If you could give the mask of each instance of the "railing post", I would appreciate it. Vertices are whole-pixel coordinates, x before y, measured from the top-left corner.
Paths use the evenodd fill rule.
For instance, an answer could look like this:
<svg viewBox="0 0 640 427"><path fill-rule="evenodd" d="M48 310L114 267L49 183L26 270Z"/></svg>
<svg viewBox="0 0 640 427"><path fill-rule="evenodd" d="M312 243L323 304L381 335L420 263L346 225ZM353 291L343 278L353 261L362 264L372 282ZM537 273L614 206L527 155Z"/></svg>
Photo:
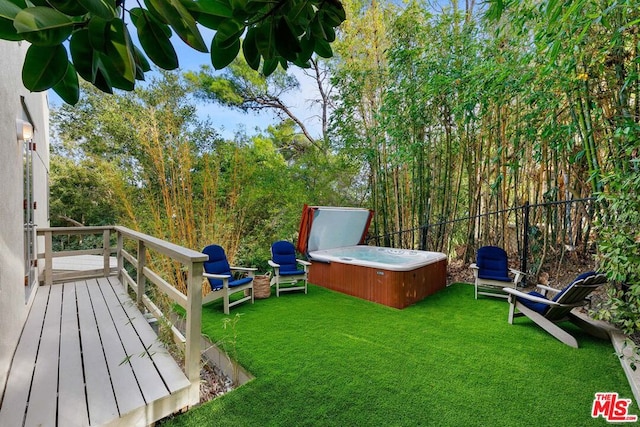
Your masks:
<svg viewBox="0 0 640 427"><path fill-rule="evenodd" d="M45 269L44 267L45 282L44 280L45 285L52 285L53 283L52 253L52 231L45 231Z"/></svg>
<svg viewBox="0 0 640 427"><path fill-rule="evenodd" d="M137 269L136 283L137 285L137 303L140 304L142 303L142 297L145 292L145 279L144 272L146 256L146 246L142 240L138 240L137 261L138 264Z"/></svg>
<svg viewBox="0 0 640 427"><path fill-rule="evenodd" d="M520 270L525 273L527 273L527 259L528 255L529 235L529 211L530 207L529 201L526 201L523 207L524 212L523 225L523 246L521 258L521 263ZM526 274L523 280L525 285L527 281Z"/></svg>
<svg viewBox="0 0 640 427"><path fill-rule="evenodd" d="M110 247L110 230L106 228L103 232L103 273L104 277L110 276L110 252L111 254Z"/></svg>
<svg viewBox="0 0 640 427"><path fill-rule="evenodd" d="M124 267L123 248L123 243L124 239L123 234L119 231L117 231L117 250L116 254L117 258L117 275L118 279L124 286L125 290L129 289L128 288L128 284L124 279L122 271Z"/></svg>
<svg viewBox="0 0 640 427"><path fill-rule="evenodd" d="M185 358L185 370L187 377L191 383L190 401L194 404L199 401L200 365L200 343L202 315L202 298L203 262L191 262L188 267L187 278L187 308Z"/></svg>

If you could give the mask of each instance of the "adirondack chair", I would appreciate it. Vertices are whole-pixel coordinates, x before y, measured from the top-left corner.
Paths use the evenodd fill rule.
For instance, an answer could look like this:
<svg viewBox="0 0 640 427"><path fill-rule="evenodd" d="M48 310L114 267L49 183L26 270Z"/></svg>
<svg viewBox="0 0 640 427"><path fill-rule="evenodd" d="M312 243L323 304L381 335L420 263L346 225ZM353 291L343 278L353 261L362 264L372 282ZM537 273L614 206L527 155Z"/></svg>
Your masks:
<svg viewBox="0 0 640 427"><path fill-rule="evenodd" d="M280 292L291 291L304 290L305 294L307 293L307 282L308 268L312 263L300 259L296 259L295 249L292 243L285 241L278 241L273 243L271 249L272 259L268 261L269 265L274 269L274 274L271 280L271 286L276 285L276 295L279 297ZM292 285L290 286L280 286L284 284ZM304 283L298 286L299 281Z"/></svg>
<svg viewBox="0 0 640 427"><path fill-rule="evenodd" d="M509 297L501 290L506 287L516 288L524 277L525 273L508 267L508 258L506 253L502 248L494 246L484 246L477 250L476 262L470 265L475 277L475 298L477 299L479 295L484 295L505 298ZM510 273L514 276L512 280Z"/></svg>
<svg viewBox="0 0 640 427"><path fill-rule="evenodd" d="M594 322L576 312L571 311L576 307L582 306L588 303L587 297L595 289L607 282L606 275L591 271L577 276L570 284L561 290L541 285L537 285L541 292L534 291L527 293L511 288L504 287L504 291L508 294L510 307L508 321L512 325L514 317L526 316L550 334L565 344L578 349L578 343L575 338L556 324L558 322L568 320L575 324L590 334L600 338L608 338L607 334ZM556 294L554 296L548 295L550 293Z"/></svg>
<svg viewBox="0 0 640 427"><path fill-rule="evenodd" d="M257 269L255 268L231 267L228 262L226 255L223 248L217 245L209 245L203 249L203 253L209 255L209 260L204 263L204 271L203 276L207 278L211 287L211 291L204 296L202 302L203 305L221 298L224 300L224 313L229 314L230 308L237 305L250 300L252 304L254 303L253 282L253 278ZM250 294L232 302L230 300L230 296L238 292L243 292L248 289ZM234 279L233 274L236 271L245 273L245 277Z"/></svg>

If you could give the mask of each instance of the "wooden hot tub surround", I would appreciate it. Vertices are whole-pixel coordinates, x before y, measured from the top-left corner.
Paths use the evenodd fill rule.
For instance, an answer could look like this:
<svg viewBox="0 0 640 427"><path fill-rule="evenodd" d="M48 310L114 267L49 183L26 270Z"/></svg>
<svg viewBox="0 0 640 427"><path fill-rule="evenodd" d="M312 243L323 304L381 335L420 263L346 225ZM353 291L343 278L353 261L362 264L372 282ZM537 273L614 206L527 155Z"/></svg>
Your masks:
<svg viewBox="0 0 640 427"><path fill-rule="evenodd" d="M408 271L394 271L347 263L313 261L309 271L309 282L326 288L395 308L402 309L423 299L446 287L446 278L447 262L446 258Z"/></svg>

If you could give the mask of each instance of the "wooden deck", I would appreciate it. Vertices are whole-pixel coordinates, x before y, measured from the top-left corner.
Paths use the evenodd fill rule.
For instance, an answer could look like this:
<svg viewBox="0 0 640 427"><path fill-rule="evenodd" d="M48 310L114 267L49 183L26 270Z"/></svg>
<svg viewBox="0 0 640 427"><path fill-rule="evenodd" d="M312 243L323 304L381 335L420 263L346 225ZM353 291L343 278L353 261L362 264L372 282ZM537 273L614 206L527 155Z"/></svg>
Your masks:
<svg viewBox="0 0 640 427"><path fill-rule="evenodd" d="M189 391L191 384L177 364L158 340L156 335L116 278L108 277L39 287L15 353L0 410L0 426L145 426L189 405Z"/></svg>

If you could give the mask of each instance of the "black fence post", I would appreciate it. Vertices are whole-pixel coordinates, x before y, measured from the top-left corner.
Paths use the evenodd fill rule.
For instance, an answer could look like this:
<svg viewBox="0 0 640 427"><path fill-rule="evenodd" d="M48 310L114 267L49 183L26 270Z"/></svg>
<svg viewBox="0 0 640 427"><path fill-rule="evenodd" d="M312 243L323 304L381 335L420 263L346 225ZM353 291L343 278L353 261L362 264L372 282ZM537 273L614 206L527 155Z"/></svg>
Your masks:
<svg viewBox="0 0 640 427"><path fill-rule="evenodd" d="M527 263L529 240L529 212L530 204L527 200L523 206L524 213L523 224L523 245L521 259L521 264L520 269L523 273L527 274ZM523 279L526 285L527 279L527 275Z"/></svg>

